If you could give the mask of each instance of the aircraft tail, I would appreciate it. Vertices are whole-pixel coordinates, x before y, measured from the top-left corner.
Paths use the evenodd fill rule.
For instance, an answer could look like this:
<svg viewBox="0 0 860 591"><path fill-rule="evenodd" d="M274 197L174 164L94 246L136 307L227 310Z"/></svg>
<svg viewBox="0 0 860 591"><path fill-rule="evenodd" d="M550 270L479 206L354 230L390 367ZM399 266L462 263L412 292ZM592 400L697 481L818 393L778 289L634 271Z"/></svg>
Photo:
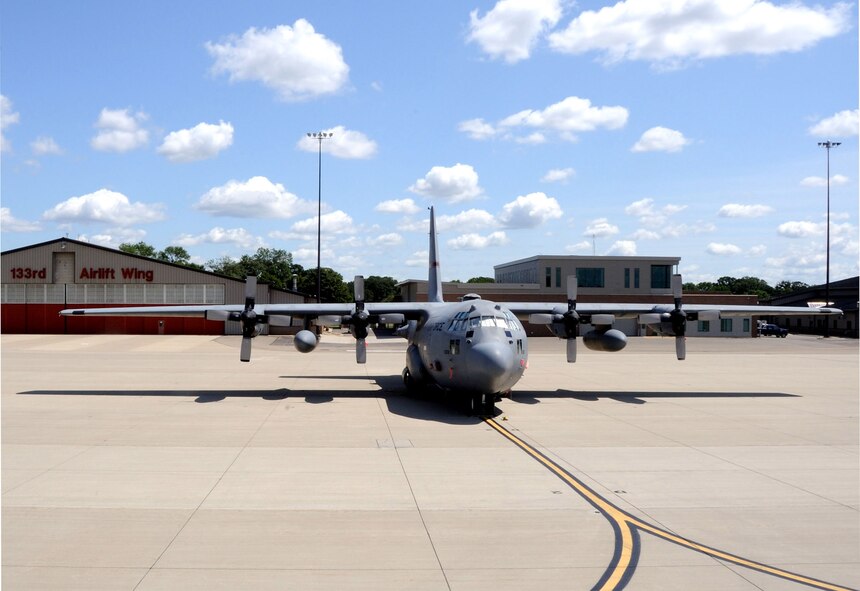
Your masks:
<svg viewBox="0 0 860 591"><path fill-rule="evenodd" d="M428 287L428 302L443 302L442 286L440 273L438 250L436 238L434 207L430 206L430 235L429 258Z"/></svg>

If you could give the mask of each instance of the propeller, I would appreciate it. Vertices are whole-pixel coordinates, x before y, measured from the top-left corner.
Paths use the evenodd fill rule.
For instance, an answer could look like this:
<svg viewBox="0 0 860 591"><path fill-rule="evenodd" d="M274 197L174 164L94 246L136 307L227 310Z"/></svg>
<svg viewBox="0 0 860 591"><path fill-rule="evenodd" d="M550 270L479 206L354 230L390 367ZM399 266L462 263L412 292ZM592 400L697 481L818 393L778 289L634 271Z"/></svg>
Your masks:
<svg viewBox="0 0 860 591"><path fill-rule="evenodd" d="M672 276L672 285L675 309L669 315L672 328L675 336L676 354L678 360L684 360L686 355L685 336L687 319L685 314L682 309L682 279L681 275L677 274Z"/></svg>
<svg viewBox="0 0 860 591"><path fill-rule="evenodd" d="M366 363L366 340L368 333L367 329L370 323L370 317L365 309L364 294L364 277L359 275L354 277L354 287L355 309L354 313L350 316L344 317L344 322L350 326L350 331L356 340L356 362L360 364Z"/></svg>
<svg viewBox="0 0 860 591"><path fill-rule="evenodd" d="M259 334L258 317L254 310L256 294L257 281L257 277L253 275L246 276L245 291L245 301L244 310L240 313L231 313L229 319L241 322L243 336L240 351L240 361L249 363L251 354L251 340Z"/></svg>
<svg viewBox="0 0 860 591"><path fill-rule="evenodd" d="M578 285L576 276L568 276L567 283L568 311L562 316L562 320L566 342L567 356L568 363L576 362L577 345L577 341L576 337L580 320L579 314L576 311L576 307L577 291Z"/></svg>

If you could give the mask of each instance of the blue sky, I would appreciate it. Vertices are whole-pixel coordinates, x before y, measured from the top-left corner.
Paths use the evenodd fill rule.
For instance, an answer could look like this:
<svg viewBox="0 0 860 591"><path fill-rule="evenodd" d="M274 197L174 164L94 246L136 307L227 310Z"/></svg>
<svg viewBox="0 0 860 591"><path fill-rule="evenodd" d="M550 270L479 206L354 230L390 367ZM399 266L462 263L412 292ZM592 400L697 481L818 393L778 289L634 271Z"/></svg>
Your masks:
<svg viewBox="0 0 860 591"><path fill-rule="evenodd" d="M286 249L305 267L316 266L317 143L306 132L333 132L322 152L323 264L342 273L418 278L426 276L427 206L436 206L444 278L493 276L493 265L537 254L598 254L680 256L685 281L708 281L726 275L823 283L825 259L826 153L816 142L841 141L831 152L831 278L858 274L858 10L854 4L733 0L578 2L551 0L416 3L388 2L37 2L10 0L3 2L0 89L2 96L2 249L6 250L65 236L110 246L143 240L159 248L182 244L197 262L254 252L260 246Z"/></svg>

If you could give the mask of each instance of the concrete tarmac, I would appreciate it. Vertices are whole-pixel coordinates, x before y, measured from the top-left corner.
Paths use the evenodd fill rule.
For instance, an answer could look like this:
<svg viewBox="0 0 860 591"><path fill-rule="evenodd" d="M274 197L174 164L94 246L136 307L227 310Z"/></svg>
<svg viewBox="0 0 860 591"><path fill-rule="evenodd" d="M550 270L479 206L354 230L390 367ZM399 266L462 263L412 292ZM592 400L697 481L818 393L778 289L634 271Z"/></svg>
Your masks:
<svg viewBox="0 0 860 591"><path fill-rule="evenodd" d="M40 589L89 590L383 589L493 591L534 589L787 590L811 586L773 573L793 572L831 589L860 588L860 529L857 341L798 336L781 339L688 339L687 361L676 361L672 339L633 338L625 351L612 354L581 350L576 364L567 365L562 341L530 338L530 367L510 398L498 402L496 423L596 494L596 505L484 420L467 416L447 397L407 396L400 381L405 343L399 340L368 340L368 364L355 365L352 338L327 334L315 353L299 355L286 338L262 336L255 339L251 364L238 362L239 337L3 335L2 346L2 582L3 591ZM687 547L677 540L691 541L774 570L746 567ZM618 517L670 533L662 538L636 525L632 541L619 543ZM622 581L607 575L628 557Z"/></svg>

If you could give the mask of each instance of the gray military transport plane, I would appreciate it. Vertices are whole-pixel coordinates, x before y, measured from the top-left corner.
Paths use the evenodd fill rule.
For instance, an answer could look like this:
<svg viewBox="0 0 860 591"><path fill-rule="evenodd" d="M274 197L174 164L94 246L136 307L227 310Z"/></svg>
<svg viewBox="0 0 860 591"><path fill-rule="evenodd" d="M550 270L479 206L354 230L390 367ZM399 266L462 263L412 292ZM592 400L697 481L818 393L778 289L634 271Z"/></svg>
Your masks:
<svg viewBox="0 0 860 591"><path fill-rule="evenodd" d="M528 365L527 335L519 318L528 319L531 324L546 324L557 337L566 341L567 362L575 362L579 324L587 324L594 327L582 337L587 348L614 353L626 347L626 334L612 327L616 318L636 318L662 335L675 337L677 359L685 359L685 333L687 321L713 320L731 316L841 314L841 310L829 308L694 305L682 307L681 275L674 275L672 281L674 300L671 304L577 304L577 285L575 276L567 277L567 304L523 302L494 303L474 294L465 295L461 301L445 303L443 299L433 208L431 206L428 296L427 303L370 303L364 301L364 279L360 276L355 277L355 303L255 304L256 277L249 276L246 281L244 305L151 306L147 307L70 309L61 311L61 315L187 317L203 317L212 320L241 322L243 335L239 360L250 361L252 339L260 333L264 325L290 325L292 317L304 318L307 324L348 326L356 341L356 362L366 363L366 341L369 327L379 324L394 324L400 327L395 333L408 341L403 379L407 387L436 387L466 396L473 414L491 414L496 395L510 391L522 376ZM304 329L295 334L294 345L299 352L308 353L316 348L318 339L314 332Z"/></svg>

